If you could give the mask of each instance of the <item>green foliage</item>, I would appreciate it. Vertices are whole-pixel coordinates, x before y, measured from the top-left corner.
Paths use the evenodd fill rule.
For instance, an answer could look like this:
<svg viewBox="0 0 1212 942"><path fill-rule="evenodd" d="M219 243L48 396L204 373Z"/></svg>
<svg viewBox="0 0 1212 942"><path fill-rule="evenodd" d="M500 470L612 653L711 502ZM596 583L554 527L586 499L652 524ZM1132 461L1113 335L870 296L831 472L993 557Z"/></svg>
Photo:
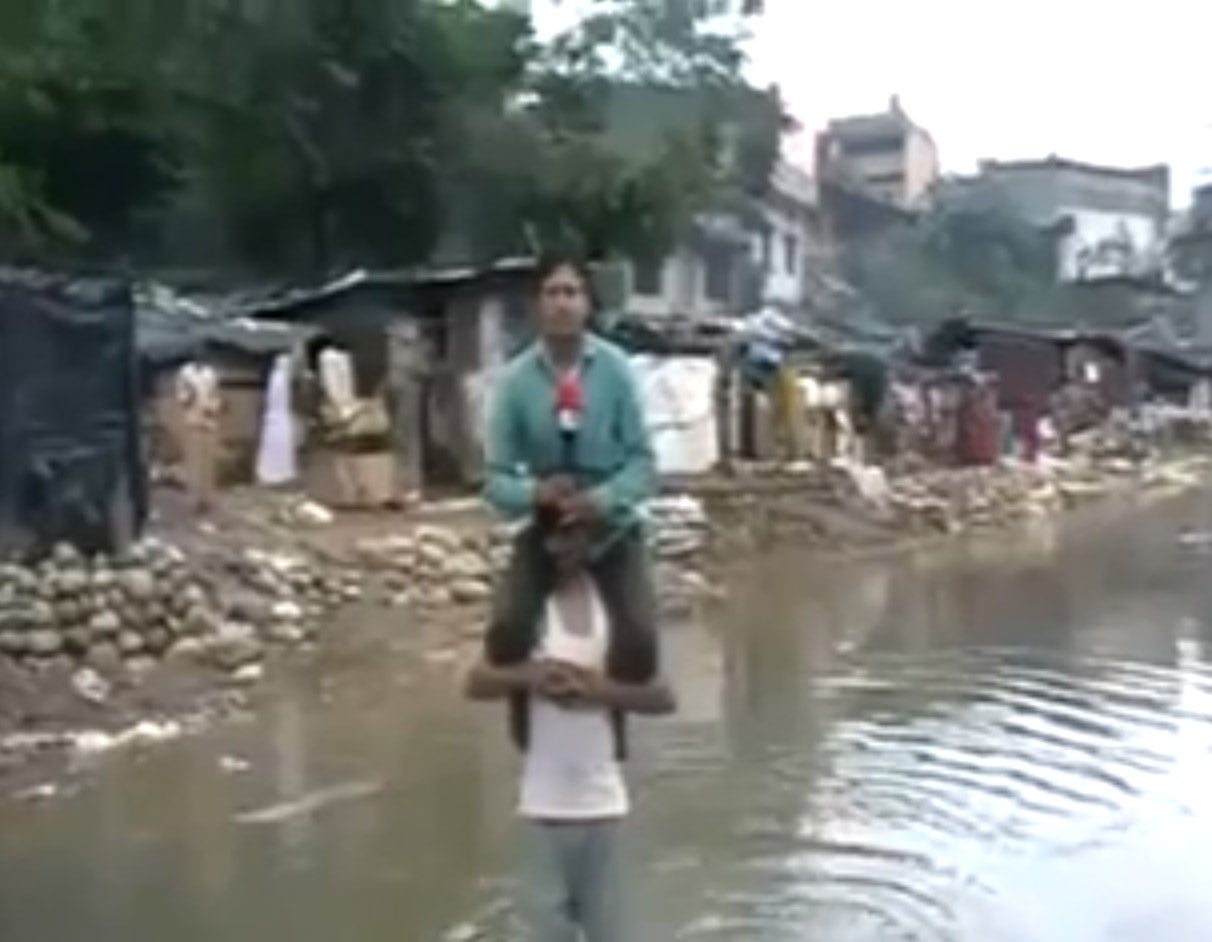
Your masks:
<svg viewBox="0 0 1212 942"><path fill-rule="evenodd" d="M510 202L505 214L520 221L528 247L575 243L591 257L655 257L666 252L698 212L710 209L737 209L766 188L786 119L776 91L760 95L747 87L742 77L741 27L744 18L724 9L730 5L692 0L599 0L585 19L543 48L533 62L522 105L512 115L513 146L493 150L496 154L512 154L490 170L492 191Z"/></svg>
<svg viewBox="0 0 1212 942"><path fill-rule="evenodd" d="M945 200L919 219L891 228L854 246L845 261L848 278L862 293L880 317L892 323L931 325L960 315L993 320L1048 320L1056 315L1060 295L1055 286L1055 248L1051 237L999 208Z"/></svg>
<svg viewBox="0 0 1212 942"><path fill-rule="evenodd" d="M575 240L593 255L648 254L665 250L696 211L762 191L776 152L783 114L776 95L756 96L741 82L740 15L705 0L601 0L584 23L543 47L535 42L526 19L467 0L10 0L0 12L0 246L6 253L83 254L99 259L239 265L277 274L313 277L352 265L398 266L422 262L445 250L488 256ZM656 118L618 112L617 101L636 89L651 91ZM641 146L630 146L630 123L653 131Z"/></svg>
<svg viewBox="0 0 1212 942"><path fill-rule="evenodd" d="M153 207L175 186L172 138L158 118L159 89L139 55L143 8L136 2L65 0L53 3L12 0L0 15L0 234L7 251L19 253L84 242L86 235L123 248L143 212Z"/></svg>

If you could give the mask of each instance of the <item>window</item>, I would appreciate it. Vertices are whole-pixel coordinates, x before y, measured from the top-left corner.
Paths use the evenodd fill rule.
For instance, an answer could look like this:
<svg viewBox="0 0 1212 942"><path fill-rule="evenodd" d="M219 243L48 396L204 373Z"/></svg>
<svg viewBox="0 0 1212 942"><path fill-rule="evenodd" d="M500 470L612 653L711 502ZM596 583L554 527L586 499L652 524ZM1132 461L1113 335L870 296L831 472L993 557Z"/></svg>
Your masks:
<svg viewBox="0 0 1212 942"><path fill-rule="evenodd" d="M875 137L843 140L842 149L845 156L850 157L872 156L882 154L898 154L903 152L905 144L904 135L883 135Z"/></svg>
<svg viewBox="0 0 1212 942"><path fill-rule="evenodd" d="M798 273L799 267L799 254L800 250L799 239L793 235L786 235L783 240L784 254L784 269L787 274L794 275Z"/></svg>
<svg viewBox="0 0 1212 942"><path fill-rule="evenodd" d="M633 265L633 289L635 293L648 296L660 296L663 292L663 260L637 260Z"/></svg>
<svg viewBox="0 0 1212 942"><path fill-rule="evenodd" d="M732 266L730 258L726 252L707 253L704 259L706 272L705 283L705 293L708 300L721 303L729 303L732 299Z"/></svg>

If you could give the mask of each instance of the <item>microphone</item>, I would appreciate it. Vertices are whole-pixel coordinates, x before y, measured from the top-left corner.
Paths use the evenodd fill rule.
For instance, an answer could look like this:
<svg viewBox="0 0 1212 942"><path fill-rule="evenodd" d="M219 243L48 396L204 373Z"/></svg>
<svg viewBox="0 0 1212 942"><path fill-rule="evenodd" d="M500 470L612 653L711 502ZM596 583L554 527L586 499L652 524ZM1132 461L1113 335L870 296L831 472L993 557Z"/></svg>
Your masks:
<svg viewBox="0 0 1212 942"><path fill-rule="evenodd" d="M555 391L555 413L563 444L564 462L567 471L573 470L575 463L575 444L584 406L584 393L579 374L575 371L568 371L560 378Z"/></svg>

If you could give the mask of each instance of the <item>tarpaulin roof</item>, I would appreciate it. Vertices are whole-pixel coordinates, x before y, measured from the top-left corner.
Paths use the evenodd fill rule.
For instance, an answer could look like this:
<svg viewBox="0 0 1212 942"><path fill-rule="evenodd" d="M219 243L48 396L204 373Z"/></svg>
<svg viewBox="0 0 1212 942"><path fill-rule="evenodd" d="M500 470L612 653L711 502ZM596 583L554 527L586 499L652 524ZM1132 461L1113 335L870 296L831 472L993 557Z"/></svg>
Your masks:
<svg viewBox="0 0 1212 942"><path fill-rule="evenodd" d="M244 298L234 308L234 313L250 317L274 319L292 319L308 308L331 301L360 290L383 290L420 289L431 287L453 286L497 275L516 275L531 273L537 265L536 259L528 257L502 258L485 266L457 265L385 271L354 270L317 286L290 289Z"/></svg>
<svg viewBox="0 0 1212 942"><path fill-rule="evenodd" d="M174 363L195 356L207 348L228 349L256 357L270 357L291 350L297 341L310 335L310 329L225 314L233 308L221 298L211 302L188 298L160 285L142 285L135 291L137 344L141 358L150 363Z"/></svg>

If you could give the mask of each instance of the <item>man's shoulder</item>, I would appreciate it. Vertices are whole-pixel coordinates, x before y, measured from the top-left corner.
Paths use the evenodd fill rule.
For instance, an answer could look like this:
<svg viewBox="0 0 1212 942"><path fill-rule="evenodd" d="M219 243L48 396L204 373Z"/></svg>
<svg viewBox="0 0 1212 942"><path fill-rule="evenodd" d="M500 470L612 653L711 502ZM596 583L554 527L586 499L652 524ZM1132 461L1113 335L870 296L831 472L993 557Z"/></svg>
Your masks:
<svg viewBox="0 0 1212 942"><path fill-rule="evenodd" d="M611 341L597 335L591 335L589 340L594 356L600 358L602 362L630 377L632 371L630 357L624 349Z"/></svg>
<svg viewBox="0 0 1212 942"><path fill-rule="evenodd" d="M516 353L506 361L501 373L501 380L506 383L514 384L522 380L534 370L540 353L538 343L531 343Z"/></svg>

